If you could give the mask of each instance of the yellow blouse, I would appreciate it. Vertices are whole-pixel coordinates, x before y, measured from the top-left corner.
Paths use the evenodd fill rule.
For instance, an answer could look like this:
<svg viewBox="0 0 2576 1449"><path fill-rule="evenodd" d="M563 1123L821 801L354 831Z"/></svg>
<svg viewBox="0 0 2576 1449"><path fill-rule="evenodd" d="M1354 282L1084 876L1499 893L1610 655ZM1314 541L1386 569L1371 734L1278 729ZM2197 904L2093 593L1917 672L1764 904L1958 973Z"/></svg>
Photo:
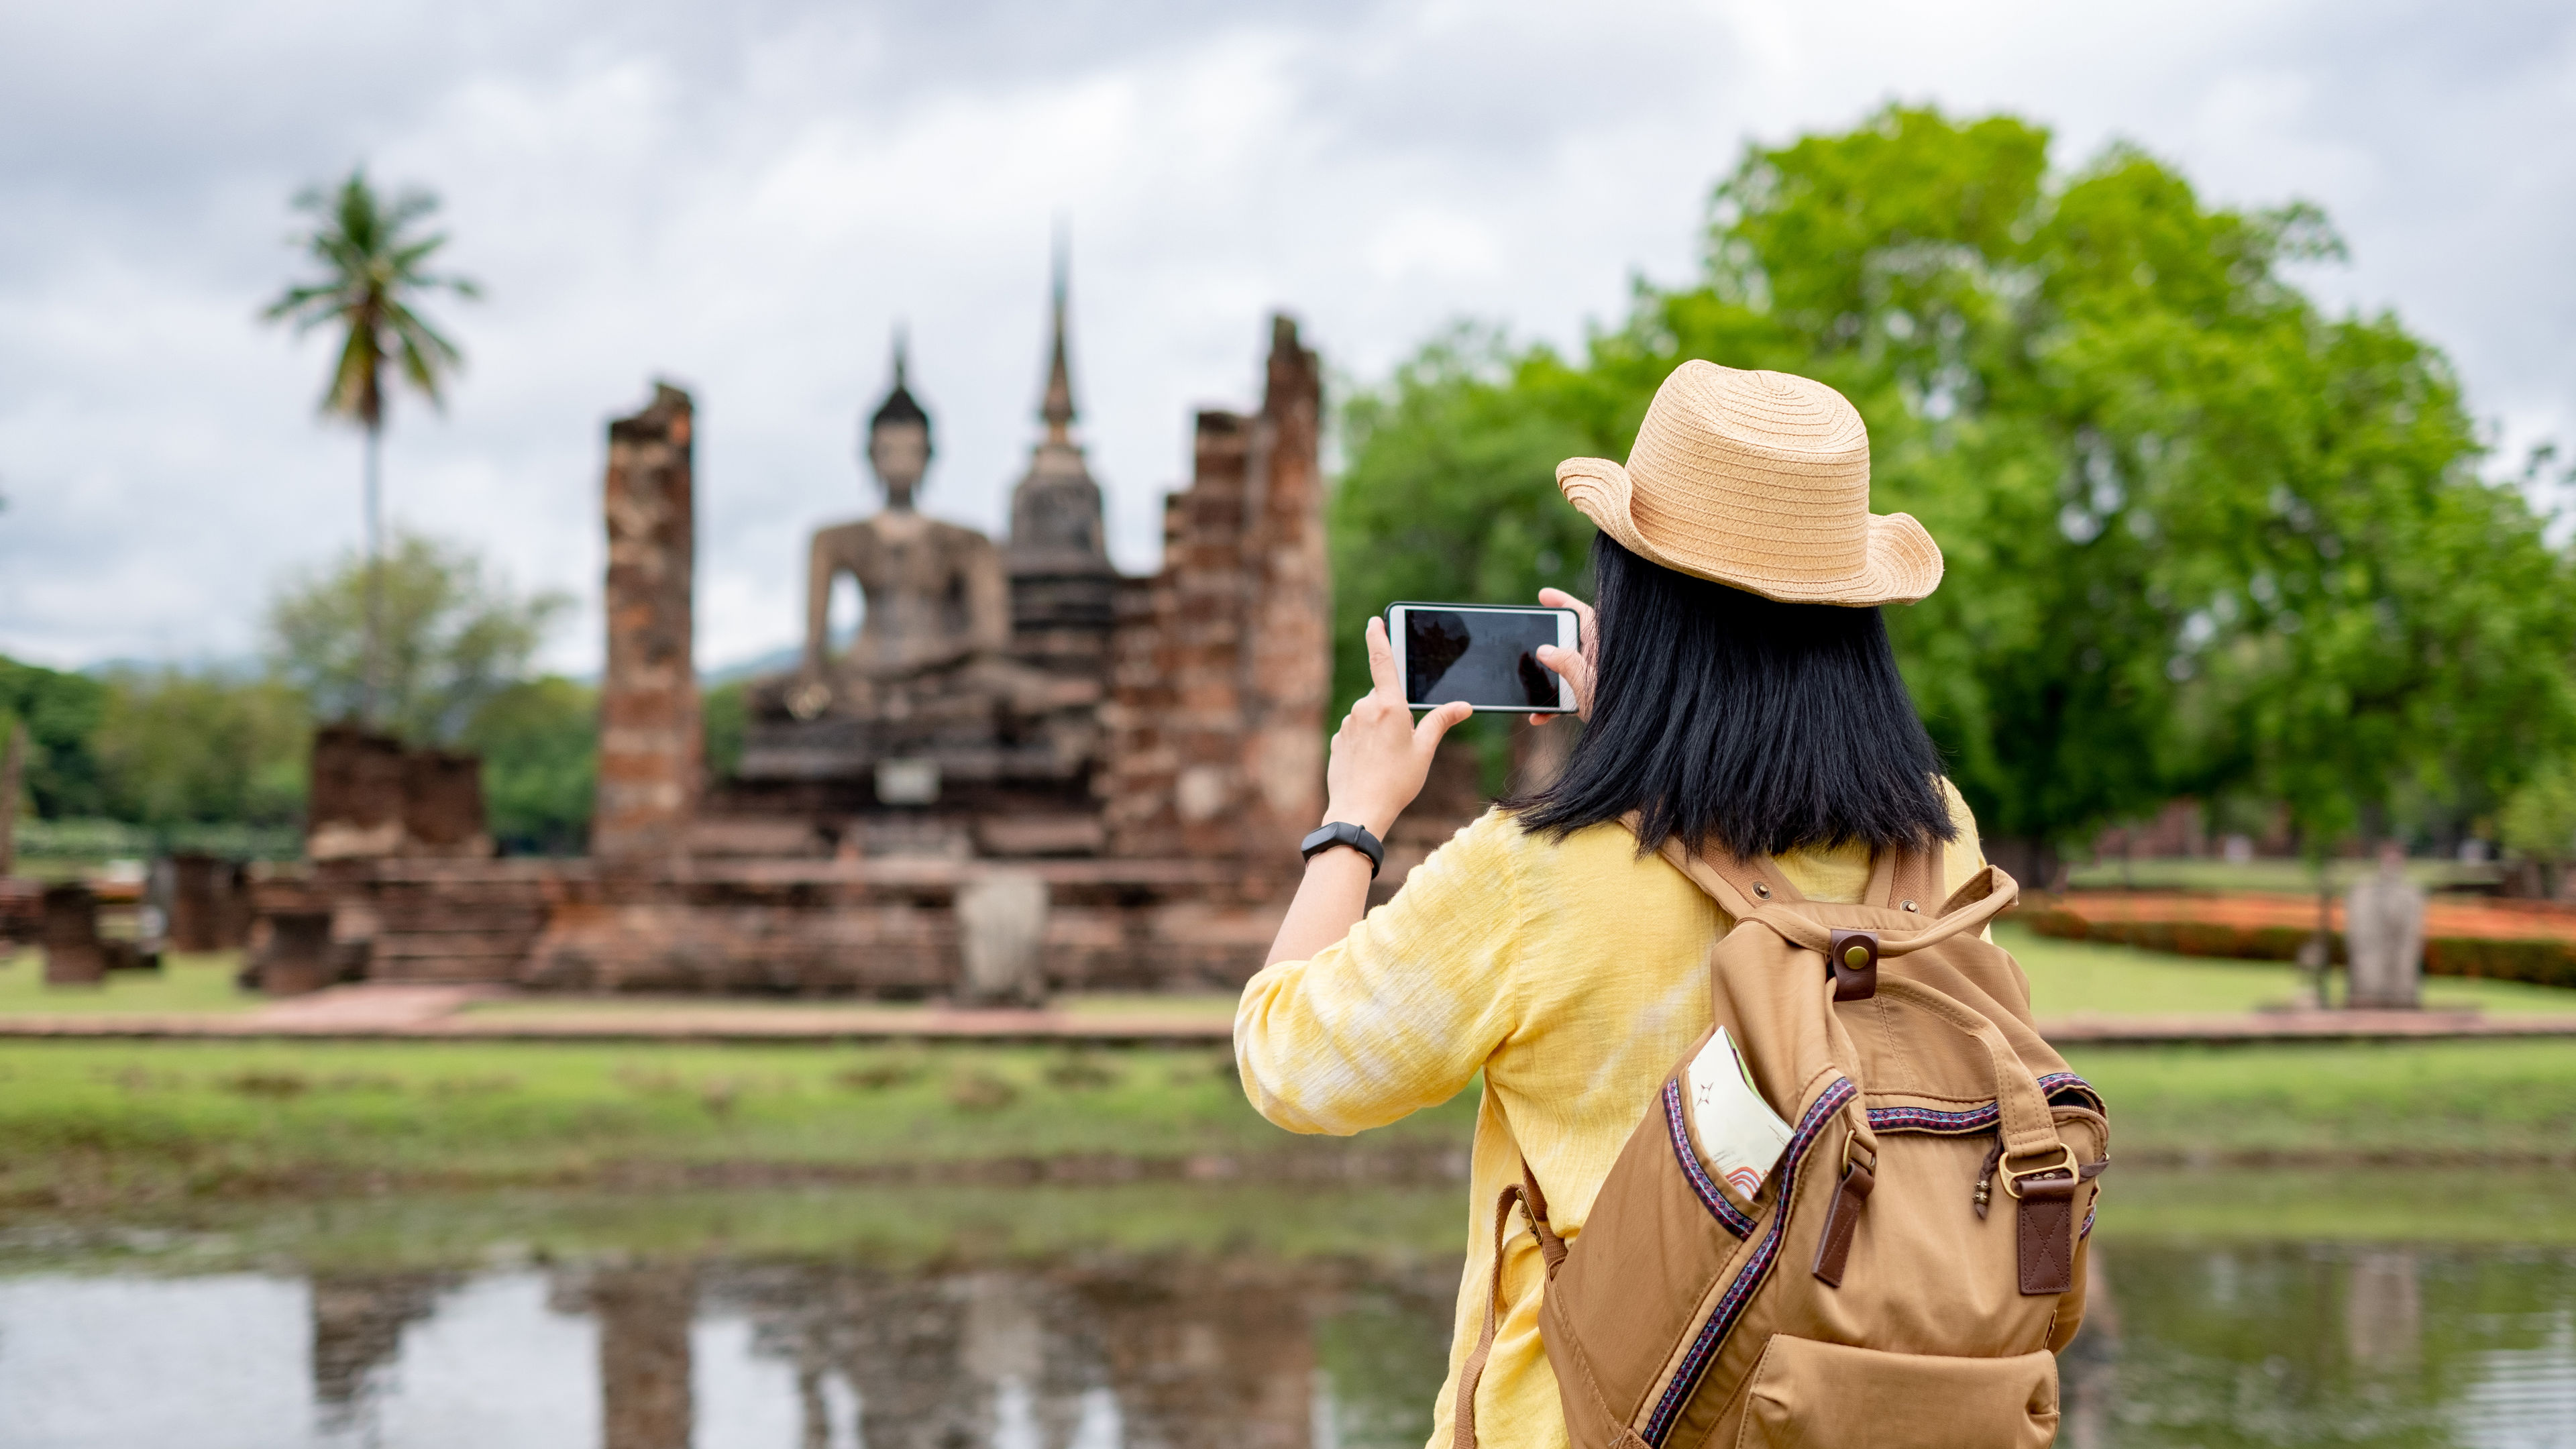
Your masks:
<svg viewBox="0 0 2576 1449"><path fill-rule="evenodd" d="M1268 1120L1298 1133L1353 1134L1447 1100L1484 1073L1472 1153L1465 1269L1456 1305L1448 1377L1435 1410L1432 1449L1449 1444L1457 1372L1480 1332L1491 1263L1492 1205L1527 1159L1565 1236L1577 1236L1607 1171L1672 1066L1711 1022L1704 961L1728 922L1711 899L1659 857L1638 857L1634 837L1617 823L1591 827L1559 841L1523 832L1511 817L1491 810L1416 867L1396 896L1311 960L1273 963L1246 984L1235 1022L1236 1055L1248 1098ZM1480 1442L1491 1449L1553 1449L1567 1440L1536 1320L1542 1276L1536 1244L1517 1214L1505 1250L1504 1311L1478 1394ZM1858 902L1870 868L1866 847L1792 853L1777 863L1801 892L1818 901ZM1945 848L1947 891L1983 866L1972 813L1944 782L1959 839Z"/></svg>

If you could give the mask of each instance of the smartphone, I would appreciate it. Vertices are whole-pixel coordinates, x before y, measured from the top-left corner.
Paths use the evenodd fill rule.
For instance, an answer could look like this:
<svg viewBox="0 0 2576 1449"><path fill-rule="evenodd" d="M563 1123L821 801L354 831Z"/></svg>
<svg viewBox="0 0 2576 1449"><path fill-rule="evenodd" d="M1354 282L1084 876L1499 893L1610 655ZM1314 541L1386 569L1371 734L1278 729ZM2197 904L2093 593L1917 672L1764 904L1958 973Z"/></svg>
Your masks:
<svg viewBox="0 0 2576 1449"><path fill-rule="evenodd" d="M1535 650L1543 644L1579 650L1578 619L1571 609L1412 602L1398 602L1386 608L1388 634L1408 705L1421 709L1463 700L1479 711L1519 713L1572 713L1578 708L1571 686L1537 660Z"/></svg>

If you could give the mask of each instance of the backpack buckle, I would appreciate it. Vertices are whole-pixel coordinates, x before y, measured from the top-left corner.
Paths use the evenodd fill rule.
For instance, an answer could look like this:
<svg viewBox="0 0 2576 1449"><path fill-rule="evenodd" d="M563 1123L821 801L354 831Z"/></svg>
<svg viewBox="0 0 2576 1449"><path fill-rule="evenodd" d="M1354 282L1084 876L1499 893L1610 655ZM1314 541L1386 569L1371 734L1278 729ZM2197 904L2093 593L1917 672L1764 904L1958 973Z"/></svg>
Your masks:
<svg viewBox="0 0 2576 1449"><path fill-rule="evenodd" d="M1830 932L1827 958L1833 982L1833 1000L1837 1002L1869 999L1876 994L1880 943L1877 932L1866 930L1835 929Z"/></svg>
<svg viewBox="0 0 2576 1449"><path fill-rule="evenodd" d="M2071 1182L2080 1179L2079 1165L2074 1149L2061 1144L2058 1149L2062 1159L2041 1166L2029 1168L2014 1168L2008 1158L2001 1163L2004 1190L2008 1196L2018 1199L2023 1196L2020 1184L2027 1179L2053 1176L2063 1172Z"/></svg>

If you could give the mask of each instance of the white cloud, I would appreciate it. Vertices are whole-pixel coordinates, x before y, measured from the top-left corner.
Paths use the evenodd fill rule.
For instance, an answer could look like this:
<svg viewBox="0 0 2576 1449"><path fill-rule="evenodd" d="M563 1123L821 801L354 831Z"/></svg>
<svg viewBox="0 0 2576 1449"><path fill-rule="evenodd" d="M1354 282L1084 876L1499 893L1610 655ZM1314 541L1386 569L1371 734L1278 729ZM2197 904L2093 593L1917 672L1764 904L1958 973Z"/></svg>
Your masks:
<svg viewBox="0 0 2576 1449"><path fill-rule="evenodd" d="M883 385L889 330L905 320L941 449L927 505L989 529L1026 454L1041 358L1047 236L1058 214L1073 226L1077 384L1121 562L1151 565L1162 490L1182 475L1191 407L1250 400L1270 306L1295 309L1339 373L1370 379L1461 314L1565 341L1621 310L1633 272L1675 278L1691 267L1707 189L1752 138L1848 124L1889 96L2014 110L2059 127L2063 163L2125 135L2174 160L2223 202L2323 201L2353 242L2354 264L2313 278L2340 305L2391 307L2448 348L2510 444L2576 433L2576 279L2576 24L2553 7L2187 3L2147 13L2047 5L1468 4L827 6L813 3L326 6L270 0L220 7L130 3L14 9L0 60L0 560L0 651L56 661L245 651L273 579L356 539L358 444L312 418L324 348L255 326L252 313L290 274L285 198L355 161L443 193L455 265L488 285L489 301L436 307L472 357L443 419L403 400L387 457L393 514L487 548L521 581L596 598L600 428L665 375L695 389L702 413L700 660L719 663L793 640L802 533L873 506L855 463L856 424ZM549 657L577 669L597 658L595 610L568 627Z"/></svg>

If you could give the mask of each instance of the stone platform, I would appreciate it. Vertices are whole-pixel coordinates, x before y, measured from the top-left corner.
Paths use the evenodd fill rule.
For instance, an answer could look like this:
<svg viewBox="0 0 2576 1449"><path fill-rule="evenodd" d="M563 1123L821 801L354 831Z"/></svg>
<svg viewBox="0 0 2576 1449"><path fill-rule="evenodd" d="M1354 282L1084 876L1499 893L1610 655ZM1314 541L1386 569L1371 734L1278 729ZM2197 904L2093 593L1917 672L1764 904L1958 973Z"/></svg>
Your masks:
<svg viewBox="0 0 2576 1449"><path fill-rule="evenodd" d="M1283 914L1292 881L1238 861L1173 859L945 860L691 860L655 865L631 861L397 858L323 863L302 879L263 883L263 912L294 909L300 899L332 912L335 939L368 941L366 979L397 984L483 984L555 991L750 994L901 999L951 995L962 981L963 947L954 903L960 889L1000 873L1044 883L1049 905L1041 957L1047 989L1177 991L1237 988L1258 968Z"/></svg>

